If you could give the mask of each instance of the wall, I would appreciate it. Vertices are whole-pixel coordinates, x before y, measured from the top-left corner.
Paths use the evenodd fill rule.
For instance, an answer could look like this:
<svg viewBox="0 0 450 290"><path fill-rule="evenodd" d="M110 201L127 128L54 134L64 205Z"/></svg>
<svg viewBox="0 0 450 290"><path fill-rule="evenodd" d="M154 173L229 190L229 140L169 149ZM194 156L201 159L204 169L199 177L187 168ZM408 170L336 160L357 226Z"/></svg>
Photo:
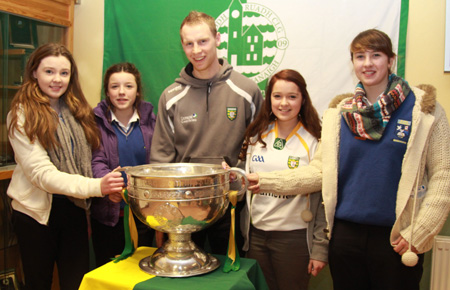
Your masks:
<svg viewBox="0 0 450 290"><path fill-rule="evenodd" d="M450 116L450 99L448 96L450 93L450 73L444 73L444 54L445 20L445 9L446 7L445 0L410 0L410 5L406 55L406 78L410 84L418 84L425 83L432 84L437 88L438 100L445 108L448 116Z"/></svg>
<svg viewBox="0 0 450 290"><path fill-rule="evenodd" d="M104 0L80 0L81 4L75 5L74 12L74 38L73 53L79 70L80 80L83 90L91 106L95 107L100 100L102 72L103 54L103 40L104 4Z"/></svg>

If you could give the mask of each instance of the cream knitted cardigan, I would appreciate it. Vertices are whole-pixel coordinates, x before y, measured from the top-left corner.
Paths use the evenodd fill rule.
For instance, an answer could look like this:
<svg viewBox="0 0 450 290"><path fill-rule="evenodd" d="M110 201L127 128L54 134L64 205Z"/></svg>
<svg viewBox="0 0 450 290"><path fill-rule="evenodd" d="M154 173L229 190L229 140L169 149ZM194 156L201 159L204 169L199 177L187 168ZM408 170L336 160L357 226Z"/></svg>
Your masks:
<svg viewBox="0 0 450 290"><path fill-rule="evenodd" d="M400 234L417 249L420 254L432 249L433 239L440 231L447 217L450 207L450 128L444 110L436 101L436 93L435 88L427 84L412 88L417 99L413 111L412 129L402 166L402 173L397 193L396 220L391 232L390 242L394 241ZM324 112L322 138L313 160L309 165L293 171L289 170L266 173L259 173L261 191L271 190L286 194L306 194L322 190L328 227L328 238L331 237L337 200L338 157L341 119L340 108L345 100L353 95L349 94L337 96L331 103L329 109ZM416 184L425 186L428 191L417 199L417 208L414 220L414 229L411 243L411 218L414 199L414 189Z"/></svg>

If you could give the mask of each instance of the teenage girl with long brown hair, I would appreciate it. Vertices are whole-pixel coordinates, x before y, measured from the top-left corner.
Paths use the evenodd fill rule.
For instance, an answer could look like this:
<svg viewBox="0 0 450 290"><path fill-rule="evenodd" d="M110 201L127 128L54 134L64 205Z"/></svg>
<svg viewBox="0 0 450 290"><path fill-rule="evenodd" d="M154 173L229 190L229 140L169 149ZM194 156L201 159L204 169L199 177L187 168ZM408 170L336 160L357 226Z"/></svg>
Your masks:
<svg viewBox="0 0 450 290"><path fill-rule="evenodd" d="M328 241L323 230L326 226L323 206L320 191L306 196L281 194L278 189L254 194L247 192L246 207L242 212L241 227L245 241L243 250L247 251L247 257L255 259L259 262L270 289L307 289L310 275L317 275L327 263ZM275 74L268 82L264 104L259 114L247 129L240 158L246 161L246 172L268 172L285 169L294 171L308 164L312 159L321 136L321 122L310 98L305 80L299 72L288 68Z"/></svg>
<svg viewBox="0 0 450 290"><path fill-rule="evenodd" d="M61 44L49 43L37 48L30 56L25 69L24 83L13 99L7 119L9 138L15 154L16 166L7 192L12 200L13 216L13 226L17 236L25 275L25 289L51 289L54 264L57 265L61 289L78 289L83 276L89 269L88 228L86 214L89 204L86 198L120 192L124 183L120 173L111 173L100 179L92 179L91 160L91 150L101 145L93 113L81 89L78 79L78 71L71 53Z"/></svg>

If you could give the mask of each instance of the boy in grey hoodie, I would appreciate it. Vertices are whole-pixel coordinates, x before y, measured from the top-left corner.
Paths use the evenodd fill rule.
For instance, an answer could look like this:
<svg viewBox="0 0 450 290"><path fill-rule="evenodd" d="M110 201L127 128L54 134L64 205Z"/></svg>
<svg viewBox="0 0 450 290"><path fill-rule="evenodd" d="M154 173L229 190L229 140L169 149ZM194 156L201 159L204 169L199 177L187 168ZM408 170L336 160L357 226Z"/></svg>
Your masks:
<svg viewBox="0 0 450 290"><path fill-rule="evenodd" d="M210 160L218 160L213 163L219 163L225 158L231 166L235 167L243 141L244 134L247 127L258 113L263 101L261 92L256 83L237 72L233 68L225 59L219 59L217 55L217 47L220 43L220 35L216 29L214 18L201 12L193 11L182 21L180 32L182 47L190 63L180 71L180 77L176 79L174 83L165 89L160 98L156 126L153 138L151 152L151 163L192 162L200 162L211 163ZM207 236L213 253L225 255L227 251L230 219L228 209L227 214L206 230L193 234L193 240L202 248ZM236 239L240 251L243 243L240 230L236 227ZM161 234L157 240L158 245L162 244Z"/></svg>

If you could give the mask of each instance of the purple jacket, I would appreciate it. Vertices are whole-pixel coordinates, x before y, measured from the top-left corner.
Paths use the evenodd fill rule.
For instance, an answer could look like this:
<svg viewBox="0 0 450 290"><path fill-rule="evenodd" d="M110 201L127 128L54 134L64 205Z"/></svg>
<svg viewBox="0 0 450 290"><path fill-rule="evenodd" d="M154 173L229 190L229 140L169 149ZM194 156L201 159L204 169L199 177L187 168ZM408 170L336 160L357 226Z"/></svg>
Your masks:
<svg viewBox="0 0 450 290"><path fill-rule="evenodd" d="M96 178L101 178L119 166L118 142L117 137L111 123L111 114L108 110L108 105L104 99L94 109L97 125L101 134L101 147L93 152L92 166L93 176ZM120 203L114 203L107 197L101 198L93 198L91 209L91 216L103 224L110 226L115 226L119 221ZM144 139L146 150L146 163L149 163L151 143L153 135L156 119L153 109L153 105L148 102L142 101L139 110L140 119L139 123Z"/></svg>

